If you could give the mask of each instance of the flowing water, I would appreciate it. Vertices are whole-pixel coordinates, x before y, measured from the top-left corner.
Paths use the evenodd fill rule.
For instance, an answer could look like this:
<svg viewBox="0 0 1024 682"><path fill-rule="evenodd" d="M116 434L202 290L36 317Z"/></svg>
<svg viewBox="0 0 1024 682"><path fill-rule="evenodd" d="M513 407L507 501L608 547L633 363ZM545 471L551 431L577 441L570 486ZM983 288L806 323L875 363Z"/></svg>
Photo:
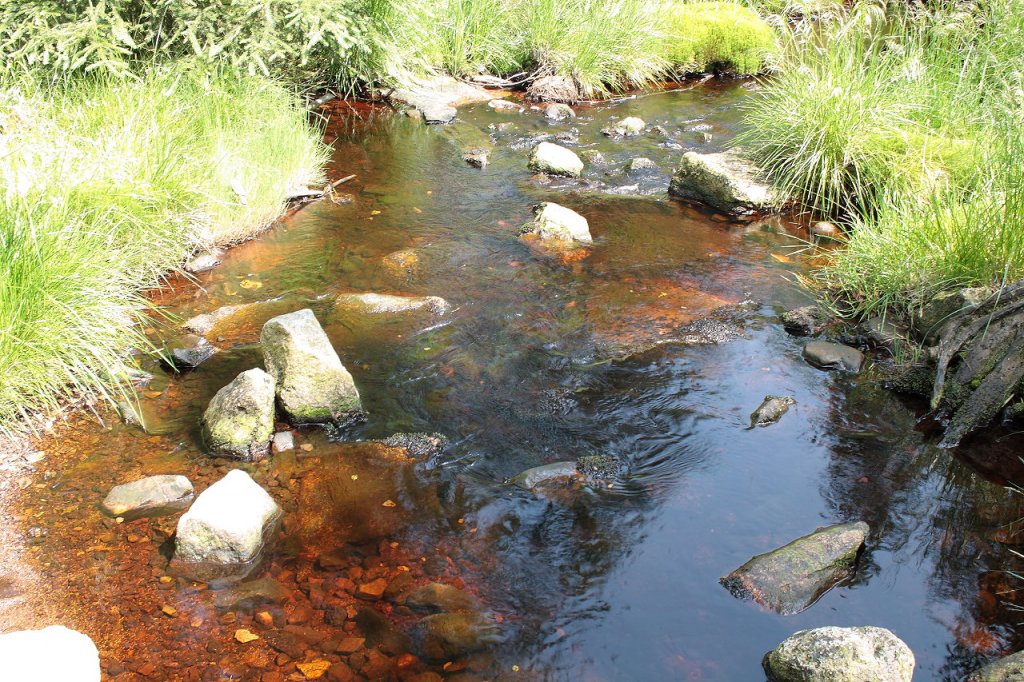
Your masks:
<svg viewBox="0 0 1024 682"><path fill-rule="evenodd" d="M538 111L496 112L484 105L463 108L454 126L432 128L382 107L335 103L325 131L335 150L331 176L354 174L348 203L321 201L303 208L258 240L230 250L223 264L192 283L176 279L156 300L181 319L229 305L256 303L207 334L222 351L194 372L174 377L157 367L139 402L146 429L105 414L106 427L84 418L60 427L38 446L48 453L9 493L7 557L18 551L24 563L2 610L10 623L64 622L97 640L109 679L305 679L299 664L324 659L333 665L323 679L449 679L626 680L763 680L761 656L796 630L825 625L875 625L892 629L918 657L916 680L958 680L979 664L1022 645L1012 571L1022 566L1012 547L1022 498L1002 486L1017 475L1020 440L1005 434L951 453L934 448L934 435L918 423L919 408L880 389L870 373L852 377L820 372L800 360L801 341L784 333L777 314L808 299L794 279L806 266L800 249L805 227L776 220L737 220L665 198L668 175L683 149L718 151L737 131L745 86L721 84L581 109L575 121L549 124ZM297 430L298 449L246 467L286 510L282 531L251 578L273 578L284 592L265 604L217 604L222 590L167 574L175 516L119 524L100 515L97 505L112 485L155 473L185 473L202 489L235 465L203 455L197 423L211 396L240 371L261 364L258 329L269 316L305 307L314 309L360 389L369 418L349 431ZM797 616L780 616L733 597L717 580L748 559L825 524L865 519L873 530L855 576ZM353 597L357 585L404 575L400 583L446 582L477 597L490 623L477 652L430 658L417 636L421 616L396 600ZM596 243L582 251L552 253L518 239L518 229L539 201L557 201L587 216ZM613 456L618 474L607 484L530 493L503 482L527 467L591 455ZM605 164L589 164L582 180L544 180L526 171L528 148L537 137L576 130L575 148L601 151ZM349 291L443 296L453 307L449 313L357 314L333 303ZM438 432L450 441L444 450L417 459L370 442L399 432ZM749 415L767 394L791 395L797 402L778 424L748 431ZM621 141L603 137L600 128L631 114L664 129ZM487 168L472 168L460 157L472 147L493 147ZM622 166L641 155L660 168L631 176ZM278 631L290 632L299 647L273 646ZM715 339L693 334L710 314ZM246 644L233 638L241 627L262 637ZM368 640L353 652L338 642L353 636Z"/></svg>

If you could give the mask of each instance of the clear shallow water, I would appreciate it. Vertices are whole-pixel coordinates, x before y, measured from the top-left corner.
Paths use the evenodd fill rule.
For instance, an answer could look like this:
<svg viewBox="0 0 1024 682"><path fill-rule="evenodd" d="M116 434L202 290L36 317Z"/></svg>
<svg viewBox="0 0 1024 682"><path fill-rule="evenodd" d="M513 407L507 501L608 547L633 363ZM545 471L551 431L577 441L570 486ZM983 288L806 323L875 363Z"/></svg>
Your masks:
<svg viewBox="0 0 1024 682"><path fill-rule="evenodd" d="M582 110L580 119L551 125L538 112L496 113L484 105L464 108L453 127L432 128L386 110L341 104L329 110L334 177L354 173L351 204L312 204L257 241L235 248L219 268L160 296L182 319L226 305L271 300L209 335L223 351L193 373L171 378L159 372L141 400L148 427L73 424L47 446L59 484L24 499L23 525L46 523L50 532L31 557L42 576L58 573L70 615L99 642L105 659L123 663L110 677L129 680L149 660L164 679L258 679L271 673L294 674L294 664L259 643L243 648L231 639L236 627L253 625L253 609L217 612L208 591L182 580L159 583L174 519L105 525L93 506L111 485L150 473L187 472L200 488L223 474L225 463L202 455L196 426L211 395L240 371L261 363L255 340L265 318L312 306L359 386L369 417L365 424L335 439L313 429L298 436L314 450L248 467L286 508L284 532L255 576L272 576L292 591L283 611L310 610L302 624L330 636L365 630L364 621L332 615L347 608L377 608L398 631L414 632L418 616L386 602L371 604L332 593L331 586L355 567L390 578L404 565L418 583L434 579L467 587L500 619L500 641L447 670L420 659L415 666L469 679L626 680L649 679L762 680L761 656L795 630L824 625L875 625L890 628L910 645L918 659L917 680L958 680L987 658L1019 647L1018 615L1006 606L1018 584L1000 572L1021 564L992 534L1021 515L1020 497L1001 488L1021 440L974 443L955 456L935 448L911 406L876 387L869 373L850 379L817 371L800 360L800 342L783 332L776 314L806 299L792 277L801 270L799 225L735 220L664 198L668 175L683 149L718 150L736 133L745 87L726 86L663 94ZM747 559L824 525L859 518L871 523L872 535L856 576L798 616L779 616L732 597L717 580ZM611 489L536 495L500 484L526 467L593 454L613 455L625 473ZM534 250L515 236L534 203L555 200L586 215L596 240L589 252L568 257ZM582 180L544 180L526 171L527 138L576 130L579 148L599 150L608 163L589 166ZM442 319L414 313L381 320L348 315L332 304L332 296L356 290L443 296L455 309ZM439 431L453 442L444 455L423 462L382 462L370 447L351 444L400 431ZM680 328L724 305L741 336L718 345L671 344ZM793 395L798 404L774 427L746 431L750 414L767 394ZM599 132L611 119L635 114L668 132L610 141ZM491 166L479 171L460 160L463 150L493 146ZM620 168L637 155L650 157L661 170L630 178ZM358 671L363 663L313 645L310 651ZM324 570L317 557L339 549L351 564ZM389 268L389 254L413 250L416 264ZM172 603L182 616L160 618L162 603ZM981 463L985 477L961 462L960 455Z"/></svg>

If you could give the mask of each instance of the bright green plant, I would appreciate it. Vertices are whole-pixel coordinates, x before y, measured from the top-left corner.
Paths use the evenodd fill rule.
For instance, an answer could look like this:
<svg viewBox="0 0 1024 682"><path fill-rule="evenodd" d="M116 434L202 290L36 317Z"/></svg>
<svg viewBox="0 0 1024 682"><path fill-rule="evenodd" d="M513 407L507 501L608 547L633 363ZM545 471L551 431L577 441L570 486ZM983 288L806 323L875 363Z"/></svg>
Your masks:
<svg viewBox="0 0 1024 682"><path fill-rule="evenodd" d="M734 71L740 74L760 73L778 48L776 32L751 9L735 2L704 2L682 3L670 3L662 11L668 19L669 48L668 58L676 69L693 71L719 68Z"/></svg>

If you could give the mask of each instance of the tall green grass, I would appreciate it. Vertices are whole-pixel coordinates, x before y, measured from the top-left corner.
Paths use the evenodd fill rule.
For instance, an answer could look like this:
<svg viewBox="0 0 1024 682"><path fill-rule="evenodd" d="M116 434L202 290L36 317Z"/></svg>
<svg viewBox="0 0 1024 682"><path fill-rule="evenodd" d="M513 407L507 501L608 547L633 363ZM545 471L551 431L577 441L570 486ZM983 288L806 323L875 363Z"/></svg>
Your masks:
<svg viewBox="0 0 1024 682"><path fill-rule="evenodd" d="M94 78L45 87L29 79L3 82L0 115L0 360L0 428L9 428L72 398L109 397L131 372L130 349L141 344L138 321L145 304L138 291L154 283L196 248L244 239L279 215L288 190L319 181L325 152L291 92L265 79L232 71L213 74L187 66L158 69L141 79Z"/></svg>
<svg viewBox="0 0 1024 682"><path fill-rule="evenodd" d="M848 245L819 276L830 292L855 313L883 309L904 311L942 288L999 283L1005 277L1024 277L1024 203L1019 200L1020 171L1022 91L1024 11L1022 0L990 0L976 4L936 3L924 6L862 1L849 10L795 25L785 40L780 70L751 101L745 117L750 128L739 141L761 163L774 183L807 211L843 219L850 227Z"/></svg>

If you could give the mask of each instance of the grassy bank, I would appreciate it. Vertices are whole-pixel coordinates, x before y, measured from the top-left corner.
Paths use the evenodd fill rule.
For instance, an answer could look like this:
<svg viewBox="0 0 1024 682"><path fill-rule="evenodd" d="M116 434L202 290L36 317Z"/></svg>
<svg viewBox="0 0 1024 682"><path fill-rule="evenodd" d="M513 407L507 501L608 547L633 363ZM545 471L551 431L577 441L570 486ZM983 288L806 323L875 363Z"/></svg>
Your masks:
<svg viewBox="0 0 1024 682"><path fill-rule="evenodd" d="M141 344L135 323L145 304L137 292L180 263L194 249L249 237L280 214L287 190L319 180L324 151L291 92L263 78L226 71L214 74L188 66L158 67L142 79L86 78L44 86L35 79L7 77L0 87L0 171L4 189L0 203L0 342L0 426L54 407L70 396L103 396L115 389L130 370L129 350Z"/></svg>
<svg viewBox="0 0 1024 682"><path fill-rule="evenodd" d="M742 142L766 168L774 183L806 209L845 221L850 233L847 246L821 274L821 285L855 314L885 310L905 313L941 289L973 285L994 285L1024 276L1024 204L1020 201L1021 91L1024 48L1017 37L1024 26L1024 4L1017 0L993 0L985 3L916 5L862 2L847 10L833 8L818 21L797 23L786 37L780 73L767 83L746 114L751 129Z"/></svg>

